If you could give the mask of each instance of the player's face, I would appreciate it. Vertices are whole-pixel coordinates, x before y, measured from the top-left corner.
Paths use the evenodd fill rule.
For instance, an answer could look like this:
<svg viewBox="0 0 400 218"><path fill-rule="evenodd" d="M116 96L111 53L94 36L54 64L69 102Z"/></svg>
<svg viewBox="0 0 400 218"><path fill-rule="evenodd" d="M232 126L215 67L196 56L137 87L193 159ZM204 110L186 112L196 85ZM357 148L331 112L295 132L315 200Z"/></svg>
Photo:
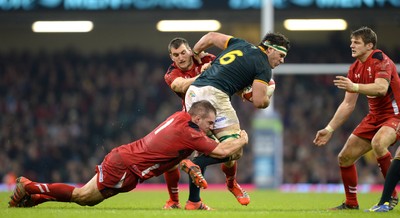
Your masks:
<svg viewBox="0 0 400 218"><path fill-rule="evenodd" d="M197 123L196 123L203 132L208 133L213 129L215 123L216 115L214 113L210 112L209 115L204 118L200 117L198 118Z"/></svg>
<svg viewBox="0 0 400 218"><path fill-rule="evenodd" d="M271 67L273 69L280 65L280 64L284 63L284 59L286 56L285 54L273 48L268 48L268 60Z"/></svg>
<svg viewBox="0 0 400 218"><path fill-rule="evenodd" d="M190 69L193 65L192 53L190 49L188 48L183 44L181 46L176 49L175 48L171 48L171 52L170 56L173 61L176 65L177 67L184 71L186 71Z"/></svg>
<svg viewBox="0 0 400 218"><path fill-rule="evenodd" d="M365 61L367 57L368 57L370 53L368 52L372 50L372 43L365 44L361 37L352 37L351 40L350 48L351 48L352 57L359 59L362 61Z"/></svg>

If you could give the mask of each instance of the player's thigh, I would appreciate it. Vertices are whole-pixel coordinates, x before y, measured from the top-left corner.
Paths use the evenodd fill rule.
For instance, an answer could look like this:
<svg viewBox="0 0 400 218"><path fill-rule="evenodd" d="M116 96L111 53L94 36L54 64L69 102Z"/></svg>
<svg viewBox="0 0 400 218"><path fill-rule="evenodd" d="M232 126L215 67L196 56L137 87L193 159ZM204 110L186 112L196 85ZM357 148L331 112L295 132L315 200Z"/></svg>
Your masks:
<svg viewBox="0 0 400 218"><path fill-rule="evenodd" d="M372 146L372 147L378 156L380 150L384 150L386 151L388 147L396 142L396 130L391 127L387 126L382 126L374 136L371 142Z"/></svg>
<svg viewBox="0 0 400 218"><path fill-rule="evenodd" d="M223 141L229 139L235 139L239 137L240 135L240 124L238 123L234 124L232 124L228 126L216 129L213 130L213 134L217 137L218 140Z"/></svg>
<svg viewBox="0 0 400 218"><path fill-rule="evenodd" d="M382 126L375 135L372 139L372 145L377 144L381 145L382 146L388 147L396 142L396 136L397 138L396 131L396 130L391 127L387 126Z"/></svg>
<svg viewBox="0 0 400 218"><path fill-rule="evenodd" d="M230 98L227 94L220 90L216 88L211 86L207 86L201 87L190 86L186 93L185 100L186 108L188 111L193 103L202 100L206 100L210 102L215 108L217 112L216 117L215 126L214 124L214 129L230 128L230 126L235 124L239 125L239 120L237 116L236 112L231 103Z"/></svg>
<svg viewBox="0 0 400 218"><path fill-rule="evenodd" d="M372 149L370 141L366 139L361 138L353 134L351 134L338 156L340 166L348 166L352 164L360 157Z"/></svg>
<svg viewBox="0 0 400 218"><path fill-rule="evenodd" d="M225 92L224 94L222 91L217 91L215 92L214 101L214 107L215 107L217 111L217 115L215 123L214 128L217 131L222 131L226 130L235 129L240 130L240 125L238 117L236 112L230 100L229 96L227 96Z"/></svg>
<svg viewBox="0 0 400 218"><path fill-rule="evenodd" d="M233 165L234 161L234 160L238 160L239 159L243 156L243 148L239 148L236 152L231 155L230 158L232 161L233 162L227 165ZM227 137L224 141L223 139L224 143L226 141L231 141L236 139L240 137L237 133L236 135L237 130L235 130L234 132L233 130L231 137Z"/></svg>
<svg viewBox="0 0 400 218"><path fill-rule="evenodd" d="M215 129L213 132L220 142L222 142L234 140L240 137L240 125L238 124L234 124L220 129ZM231 159L233 160L237 160L241 158L243 154L243 148L241 148L231 155Z"/></svg>

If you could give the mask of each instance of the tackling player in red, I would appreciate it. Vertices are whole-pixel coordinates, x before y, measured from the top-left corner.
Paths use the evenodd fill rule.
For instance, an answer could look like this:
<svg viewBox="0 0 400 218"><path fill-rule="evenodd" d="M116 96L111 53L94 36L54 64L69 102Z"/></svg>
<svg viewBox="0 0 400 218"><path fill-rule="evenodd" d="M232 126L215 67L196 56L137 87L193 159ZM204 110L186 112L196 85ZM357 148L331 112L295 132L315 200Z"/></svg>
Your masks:
<svg viewBox="0 0 400 218"><path fill-rule="evenodd" d="M157 176L177 165L180 161L186 158L195 150L216 158L225 158L236 152L248 143L248 137L246 131L241 131L240 138L232 141L219 143L209 138L206 134L211 131L215 122L216 114L216 110L209 101L200 101L193 104L188 112L183 111L177 112L172 115L146 136L134 142L117 147L107 154L102 163L96 167L96 173L92 179L82 187L75 187L67 184L59 183L45 183L35 182L23 177L18 177L16 187L9 203L9 207L31 207L48 201L73 202L83 206L93 206L119 193L127 192L135 188L137 184L142 182L152 177ZM202 177L201 173L197 176Z"/></svg>

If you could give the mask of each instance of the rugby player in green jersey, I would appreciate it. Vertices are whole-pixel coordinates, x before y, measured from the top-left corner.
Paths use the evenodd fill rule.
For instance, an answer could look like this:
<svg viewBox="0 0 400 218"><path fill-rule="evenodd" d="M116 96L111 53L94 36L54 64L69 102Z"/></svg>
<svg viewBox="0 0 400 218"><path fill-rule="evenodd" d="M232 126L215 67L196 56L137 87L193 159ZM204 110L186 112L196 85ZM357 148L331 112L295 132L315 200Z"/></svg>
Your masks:
<svg viewBox="0 0 400 218"><path fill-rule="evenodd" d="M200 61L201 55L204 50L213 46L220 48L222 51L212 63L210 67L206 70L191 84L186 93L185 100L186 108L189 110L193 102L205 99L211 102L217 110L217 116L213 131L214 135L221 141L232 140L239 137L240 127L239 120L231 103L231 97L236 93L240 93L245 87L252 86L252 103L257 108L265 108L269 106L271 94L267 95L268 84L272 77L272 69L283 63L288 51L290 48L290 42L284 35L277 33L269 33L265 35L259 45L254 45L242 39L216 32L210 32L203 36L194 46L192 50L196 59ZM237 162L235 160L239 159L242 155L243 151L241 150L228 159L224 159L221 167L227 178L226 183L228 188L242 205L246 205L250 203L250 197L239 185L236 181ZM203 203L200 198L200 189L191 183L190 188L189 200L187 202L185 208L190 210L203 209L207 210L211 209ZM222 163L221 159L217 159L204 155L200 155L193 159L193 162L198 165L204 170L206 166L218 163ZM192 163L188 160L184 160L180 165L189 165Z"/></svg>

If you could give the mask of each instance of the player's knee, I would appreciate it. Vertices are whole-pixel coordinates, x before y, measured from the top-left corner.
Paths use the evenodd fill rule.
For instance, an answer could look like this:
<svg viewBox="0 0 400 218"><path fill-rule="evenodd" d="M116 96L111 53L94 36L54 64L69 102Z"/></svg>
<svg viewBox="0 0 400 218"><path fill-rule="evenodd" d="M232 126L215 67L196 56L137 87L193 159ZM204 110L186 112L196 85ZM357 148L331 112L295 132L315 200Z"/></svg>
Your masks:
<svg viewBox="0 0 400 218"><path fill-rule="evenodd" d="M101 202L103 201L101 200L99 201L88 201L86 202L86 206L94 206L100 203Z"/></svg>
<svg viewBox="0 0 400 218"><path fill-rule="evenodd" d="M89 205L90 202L88 200L90 199L86 196L81 194L79 194L75 196L73 200L76 203L82 206L86 206Z"/></svg>
<svg viewBox="0 0 400 218"><path fill-rule="evenodd" d="M82 206L94 206L100 203L101 201L102 203L102 199L94 199L89 196L81 196L80 198L76 199L76 203Z"/></svg>
<svg viewBox="0 0 400 218"><path fill-rule="evenodd" d="M387 154L389 145L386 146L381 143L376 142L372 141L371 145L372 149L374 152L376 156L376 157L380 157L386 154Z"/></svg>
<svg viewBox="0 0 400 218"><path fill-rule="evenodd" d="M352 157L351 159L348 155L340 153L339 152L338 159L339 166L348 166L352 164Z"/></svg>
<svg viewBox="0 0 400 218"><path fill-rule="evenodd" d="M222 164L226 165L225 166L225 167L230 168L234 166L236 162L235 160L232 160L228 161Z"/></svg>
<svg viewBox="0 0 400 218"><path fill-rule="evenodd" d="M94 195L90 192L86 190L82 189L75 189L73 194L71 200L72 201L82 206L93 206L103 201L103 198L99 198Z"/></svg>

